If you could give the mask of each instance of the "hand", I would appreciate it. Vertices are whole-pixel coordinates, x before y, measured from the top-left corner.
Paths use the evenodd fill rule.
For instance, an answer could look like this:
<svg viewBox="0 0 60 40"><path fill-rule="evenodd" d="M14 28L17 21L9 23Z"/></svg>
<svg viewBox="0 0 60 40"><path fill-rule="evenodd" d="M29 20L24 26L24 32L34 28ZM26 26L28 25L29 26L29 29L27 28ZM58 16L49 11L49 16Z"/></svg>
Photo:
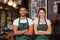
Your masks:
<svg viewBox="0 0 60 40"><path fill-rule="evenodd" d="M44 35L43 31L40 30L38 31L40 35Z"/></svg>
<svg viewBox="0 0 60 40"><path fill-rule="evenodd" d="M40 30L35 33L37 35L44 35L42 31Z"/></svg>
<svg viewBox="0 0 60 40"><path fill-rule="evenodd" d="M27 30L26 28L25 32L29 31Z"/></svg>
<svg viewBox="0 0 60 40"><path fill-rule="evenodd" d="M24 33L26 35L31 35L33 34L29 31Z"/></svg>
<svg viewBox="0 0 60 40"><path fill-rule="evenodd" d="M44 34L40 32L40 33L37 34L39 35L44 35Z"/></svg>

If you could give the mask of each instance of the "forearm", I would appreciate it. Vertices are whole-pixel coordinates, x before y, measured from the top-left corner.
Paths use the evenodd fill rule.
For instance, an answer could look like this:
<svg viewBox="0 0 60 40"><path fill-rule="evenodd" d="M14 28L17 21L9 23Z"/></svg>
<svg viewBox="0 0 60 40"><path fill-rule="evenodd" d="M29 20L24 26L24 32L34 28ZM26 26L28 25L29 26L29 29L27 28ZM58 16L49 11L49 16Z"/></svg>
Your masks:
<svg viewBox="0 0 60 40"><path fill-rule="evenodd" d="M35 31L35 35L50 35L51 33L52 32L46 31Z"/></svg>
<svg viewBox="0 0 60 40"><path fill-rule="evenodd" d="M36 30L35 35L44 35L42 32L37 31Z"/></svg>
<svg viewBox="0 0 60 40"><path fill-rule="evenodd" d="M26 35L32 35L33 34L31 30L30 32L28 29L28 31L23 34Z"/></svg>
<svg viewBox="0 0 60 40"><path fill-rule="evenodd" d="M50 35L52 33L49 31L38 31L38 32L43 34L46 35Z"/></svg>
<svg viewBox="0 0 60 40"><path fill-rule="evenodd" d="M14 33L15 35L19 35L23 34L28 30L23 30L21 31L15 31Z"/></svg>

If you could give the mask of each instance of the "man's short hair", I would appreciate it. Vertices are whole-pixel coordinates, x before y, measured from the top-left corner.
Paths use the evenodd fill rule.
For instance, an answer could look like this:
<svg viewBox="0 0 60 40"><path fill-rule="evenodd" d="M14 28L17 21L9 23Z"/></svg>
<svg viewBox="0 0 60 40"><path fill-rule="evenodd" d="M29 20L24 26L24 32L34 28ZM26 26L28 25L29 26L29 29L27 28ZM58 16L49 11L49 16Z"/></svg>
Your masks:
<svg viewBox="0 0 60 40"><path fill-rule="evenodd" d="M22 8L28 9L24 6L21 6L20 5L19 10Z"/></svg>

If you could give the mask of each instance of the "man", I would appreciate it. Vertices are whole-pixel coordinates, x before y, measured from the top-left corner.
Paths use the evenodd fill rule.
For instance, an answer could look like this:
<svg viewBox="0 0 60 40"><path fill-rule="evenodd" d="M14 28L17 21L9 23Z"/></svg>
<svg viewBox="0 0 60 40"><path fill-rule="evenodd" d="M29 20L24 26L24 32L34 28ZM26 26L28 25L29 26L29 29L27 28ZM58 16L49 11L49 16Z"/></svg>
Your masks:
<svg viewBox="0 0 60 40"><path fill-rule="evenodd" d="M19 8L20 17L14 20L13 25L14 29L13 27L14 33L16 35L15 40L31 40L32 38L31 37L33 30L33 21L29 18L26 17L27 10L26 7L22 6Z"/></svg>

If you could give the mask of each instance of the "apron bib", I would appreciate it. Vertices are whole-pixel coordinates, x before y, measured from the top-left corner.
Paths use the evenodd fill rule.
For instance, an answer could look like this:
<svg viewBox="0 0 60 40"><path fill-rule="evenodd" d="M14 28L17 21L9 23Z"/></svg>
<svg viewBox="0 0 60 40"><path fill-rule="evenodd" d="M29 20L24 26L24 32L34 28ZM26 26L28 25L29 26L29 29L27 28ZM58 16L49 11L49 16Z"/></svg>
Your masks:
<svg viewBox="0 0 60 40"><path fill-rule="evenodd" d="M40 21L38 21L38 24L37 29L39 30L46 31L48 27L47 24L48 23L44 24L39 24ZM35 40L49 40L49 37L46 35L36 35L35 38ZM44 21L46 22L46 20Z"/></svg>
<svg viewBox="0 0 60 40"><path fill-rule="evenodd" d="M28 19L26 18L27 23L20 23L20 19L19 18L19 22L18 25L19 23L18 30L22 30L29 29ZM15 38L15 40L31 40L31 37L23 34L21 35L17 35Z"/></svg>

